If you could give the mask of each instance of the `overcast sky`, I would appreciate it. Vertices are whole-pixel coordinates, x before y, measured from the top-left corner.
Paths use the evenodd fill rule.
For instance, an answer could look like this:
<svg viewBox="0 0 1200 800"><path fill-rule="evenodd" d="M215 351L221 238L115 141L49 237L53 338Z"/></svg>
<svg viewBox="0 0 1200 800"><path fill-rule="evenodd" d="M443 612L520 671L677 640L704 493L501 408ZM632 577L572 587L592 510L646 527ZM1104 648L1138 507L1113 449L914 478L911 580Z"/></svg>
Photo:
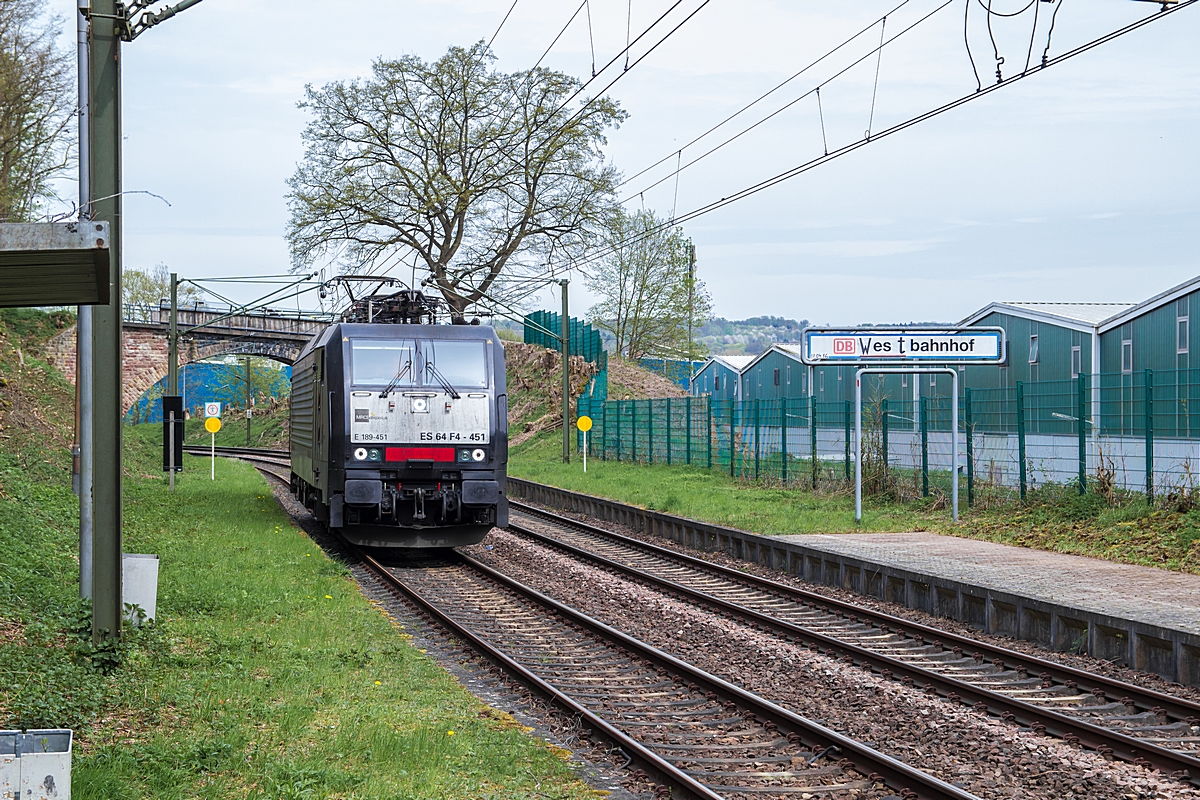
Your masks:
<svg viewBox="0 0 1200 800"><path fill-rule="evenodd" d="M1200 273L1200 159L1195 155L1200 126L1200 8L1188 9L687 224L717 315L733 318L770 314L832 324L957 320L993 300L1138 301ZM373 60L411 54L433 61L449 47L491 38L512 1L485 0L207 0L124 47L124 188L162 194L171 206L144 194L125 199L125 266L146 267L162 262L185 277L287 272L285 183L301 156L305 113L295 107L306 85L365 76ZM668 163L622 188L630 207L682 214L822 155L826 146L835 149L976 90L964 39L964 0L955 0L923 22L945 0L912 0L887 17L887 40L916 24L874 58L880 24L713 135L682 151L682 163L783 106L866 54L865 60L822 88L820 113L812 95L673 178L677 150L726 116L898 6L902 1L712 0L609 90L631 116L609 139L607 156L628 177L668 155ZM1040 61L1055 8L1050 57L1157 11L1157 4L1132 0L1035 2L1023 16L992 19L1005 77ZM520 0L493 43L500 69L531 67L578 6L576 0ZM602 65L624 46L627 22L635 37L674 2L666 0L590 0L595 59ZM544 60L546 65L587 79L592 59L586 15L581 13ZM996 60L987 24L986 0L970 0L970 49L984 87L995 82ZM635 59L705 0L686 0L632 52ZM590 301L578 280L572 282L572 312L583 313ZM991 0L996 12L1018 12L1029 0ZM72 0L50 0L54 9L73 22ZM1030 45L1034 10L1040 16Z"/></svg>

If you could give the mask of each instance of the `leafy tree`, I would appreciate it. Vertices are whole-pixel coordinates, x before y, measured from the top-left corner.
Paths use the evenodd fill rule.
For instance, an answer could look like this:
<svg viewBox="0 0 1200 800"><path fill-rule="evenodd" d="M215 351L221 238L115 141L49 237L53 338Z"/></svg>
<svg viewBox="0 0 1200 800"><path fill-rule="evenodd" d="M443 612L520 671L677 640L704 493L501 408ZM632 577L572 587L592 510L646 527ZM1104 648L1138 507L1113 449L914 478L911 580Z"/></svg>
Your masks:
<svg viewBox="0 0 1200 800"><path fill-rule="evenodd" d="M607 234L607 246L612 252L585 280L587 287L604 298L589 311L594 325L613 334L617 353L632 359L648 356L672 358L695 358L704 354L701 349L689 336L689 320L693 335L711 316L711 299L703 283L696 279L690 266L692 245L679 226L673 226L650 211L640 211L631 215L624 212L617 214Z"/></svg>
<svg viewBox="0 0 1200 800"><path fill-rule="evenodd" d="M154 309L159 307L161 301L170 297L170 275L168 266L160 262L152 268L144 270L133 268L125 268L122 273L122 302L147 315ZM199 297L199 291L193 286L186 283L177 287L177 297L180 305L195 302Z"/></svg>
<svg viewBox="0 0 1200 800"><path fill-rule="evenodd" d="M47 17L45 0L0 0L0 222L28 221L36 217L41 202L54 197L49 181L69 165L75 115L74 58L56 45L61 19Z"/></svg>
<svg viewBox="0 0 1200 800"><path fill-rule="evenodd" d="M288 241L297 270L330 255L352 273L391 259L411 257L443 295L453 316L459 319L472 303L505 294L514 278L544 269L550 257L577 254L598 233L611 210L616 171L602 157L606 131L626 118L616 102L605 97L570 106L581 84L576 78L542 68L508 74L492 69L493 56L483 42L468 48L455 47L431 64L415 56L375 61L371 78L307 88L300 106L313 114L303 136L307 151L290 181Z"/></svg>

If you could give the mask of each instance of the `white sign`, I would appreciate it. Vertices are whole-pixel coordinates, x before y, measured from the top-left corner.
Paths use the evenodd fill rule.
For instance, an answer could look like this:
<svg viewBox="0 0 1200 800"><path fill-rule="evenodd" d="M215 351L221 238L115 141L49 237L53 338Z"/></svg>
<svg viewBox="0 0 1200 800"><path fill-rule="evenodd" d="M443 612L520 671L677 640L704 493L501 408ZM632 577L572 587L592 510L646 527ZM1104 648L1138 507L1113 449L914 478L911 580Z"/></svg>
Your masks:
<svg viewBox="0 0 1200 800"><path fill-rule="evenodd" d="M864 364L929 363L947 364L960 363L1003 363L1005 355L1004 330L996 328L979 328L944 330L931 329L913 330L878 328L859 329L806 329L804 333L803 361L810 364L841 362Z"/></svg>
<svg viewBox="0 0 1200 800"><path fill-rule="evenodd" d="M204 411L206 417L221 417L221 402L207 402Z"/></svg>

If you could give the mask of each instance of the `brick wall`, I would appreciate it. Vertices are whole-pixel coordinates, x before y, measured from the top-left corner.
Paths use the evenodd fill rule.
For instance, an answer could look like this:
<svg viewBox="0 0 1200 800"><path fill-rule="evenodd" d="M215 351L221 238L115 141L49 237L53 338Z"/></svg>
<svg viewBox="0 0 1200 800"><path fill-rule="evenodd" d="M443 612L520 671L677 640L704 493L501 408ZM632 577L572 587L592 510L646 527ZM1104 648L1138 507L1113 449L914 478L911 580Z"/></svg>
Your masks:
<svg viewBox="0 0 1200 800"><path fill-rule="evenodd" d="M165 376L167 371L168 351L166 338L149 331L135 330L126 330L123 335L123 358L122 411L127 411L145 391ZM54 336L45 346L46 359L74 384L76 373L76 327L71 327Z"/></svg>

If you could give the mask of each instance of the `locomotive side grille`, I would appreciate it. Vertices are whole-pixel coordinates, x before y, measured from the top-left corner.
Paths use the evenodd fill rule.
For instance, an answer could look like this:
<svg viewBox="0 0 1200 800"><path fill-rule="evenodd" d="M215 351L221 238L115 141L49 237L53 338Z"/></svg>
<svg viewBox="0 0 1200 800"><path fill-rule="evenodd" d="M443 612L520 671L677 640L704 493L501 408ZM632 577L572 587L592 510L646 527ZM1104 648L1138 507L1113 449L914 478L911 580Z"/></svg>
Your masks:
<svg viewBox="0 0 1200 800"><path fill-rule="evenodd" d="M311 374L311 369L306 369L306 361L298 363L293 371L293 384L291 398L291 424L290 428L291 438L294 443L310 450L314 442L312 436L314 412L315 382Z"/></svg>

